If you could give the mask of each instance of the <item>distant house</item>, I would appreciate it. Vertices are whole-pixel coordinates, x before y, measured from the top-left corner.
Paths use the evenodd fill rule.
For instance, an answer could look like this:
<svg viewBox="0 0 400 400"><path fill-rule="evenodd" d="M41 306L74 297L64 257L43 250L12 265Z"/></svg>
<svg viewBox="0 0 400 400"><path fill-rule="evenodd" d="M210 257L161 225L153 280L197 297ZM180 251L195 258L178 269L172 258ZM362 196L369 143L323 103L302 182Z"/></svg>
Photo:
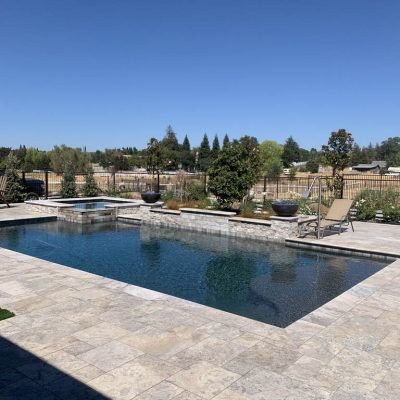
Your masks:
<svg viewBox="0 0 400 400"><path fill-rule="evenodd" d="M352 170L355 171L365 173L373 173L377 174L380 173L381 169L385 169L387 164L386 161L372 161L372 163L368 164L359 164L355 166L352 167Z"/></svg>
<svg viewBox="0 0 400 400"><path fill-rule="evenodd" d="M385 175L389 175L400 176L400 167L389 167L388 170L388 174Z"/></svg>

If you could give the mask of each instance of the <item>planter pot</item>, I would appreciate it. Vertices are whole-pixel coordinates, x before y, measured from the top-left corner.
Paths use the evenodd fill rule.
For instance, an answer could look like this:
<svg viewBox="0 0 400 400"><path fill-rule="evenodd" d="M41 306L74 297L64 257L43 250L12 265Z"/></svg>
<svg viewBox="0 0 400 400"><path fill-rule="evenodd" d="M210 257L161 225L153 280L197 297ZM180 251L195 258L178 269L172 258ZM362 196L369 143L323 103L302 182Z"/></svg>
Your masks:
<svg viewBox="0 0 400 400"><path fill-rule="evenodd" d="M141 193L141 199L147 203L156 203L161 197L161 193L157 192L143 192L145 193Z"/></svg>
<svg viewBox="0 0 400 400"><path fill-rule="evenodd" d="M272 203L272 208L278 216L285 217L290 217L294 216L298 209L298 204L288 201L278 201Z"/></svg>

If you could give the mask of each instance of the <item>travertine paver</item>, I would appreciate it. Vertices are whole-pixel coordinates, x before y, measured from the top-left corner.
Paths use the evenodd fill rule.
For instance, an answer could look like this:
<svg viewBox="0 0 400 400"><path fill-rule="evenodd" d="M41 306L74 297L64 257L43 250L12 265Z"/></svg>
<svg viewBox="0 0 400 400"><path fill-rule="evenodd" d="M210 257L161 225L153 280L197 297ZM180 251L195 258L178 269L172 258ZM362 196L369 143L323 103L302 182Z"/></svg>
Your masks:
<svg viewBox="0 0 400 400"><path fill-rule="evenodd" d="M0 305L18 313L16 317L0 322L0 398L80 399L105 398L147 400L186 400L337 399L377 399L400 399L400 261L395 262L285 329L279 328L172 297L6 250L0 248ZM396 230L399 239L400 227L389 227ZM327 241L333 241L333 235Z"/></svg>
<svg viewBox="0 0 400 400"><path fill-rule="evenodd" d="M165 295L149 301L147 292L140 298L141 288L135 288L134 295L128 294L126 285L119 285L108 279L5 250L0 248L1 265L0 278L8 309L17 310L17 317L0 322L0 335L22 349L17 351L5 343L0 343L0 373L2 385L0 397L17 396L30 392L46 398L99 398L103 395L118 399L231 399L385 399L398 398L400 391L398 384L400 359L400 261L395 262L350 290L285 329L279 328ZM48 286L53 276L57 277L58 287ZM77 387L71 379L81 382ZM33 290L31 280L36 282ZM83 294L90 289L89 296Z"/></svg>

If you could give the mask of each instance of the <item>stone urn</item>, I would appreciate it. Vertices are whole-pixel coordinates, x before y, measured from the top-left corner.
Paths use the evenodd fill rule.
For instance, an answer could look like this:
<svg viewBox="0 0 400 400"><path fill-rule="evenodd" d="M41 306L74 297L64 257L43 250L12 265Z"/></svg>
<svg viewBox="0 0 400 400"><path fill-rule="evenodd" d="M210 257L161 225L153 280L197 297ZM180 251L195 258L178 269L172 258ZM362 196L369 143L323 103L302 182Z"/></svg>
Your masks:
<svg viewBox="0 0 400 400"><path fill-rule="evenodd" d="M147 203L156 203L161 197L161 193L157 192L147 191L149 192L145 192L141 193L141 197L144 202Z"/></svg>
<svg viewBox="0 0 400 400"><path fill-rule="evenodd" d="M294 216L298 209L298 204L293 201L276 201L272 203L272 208L277 215L281 217L290 217Z"/></svg>

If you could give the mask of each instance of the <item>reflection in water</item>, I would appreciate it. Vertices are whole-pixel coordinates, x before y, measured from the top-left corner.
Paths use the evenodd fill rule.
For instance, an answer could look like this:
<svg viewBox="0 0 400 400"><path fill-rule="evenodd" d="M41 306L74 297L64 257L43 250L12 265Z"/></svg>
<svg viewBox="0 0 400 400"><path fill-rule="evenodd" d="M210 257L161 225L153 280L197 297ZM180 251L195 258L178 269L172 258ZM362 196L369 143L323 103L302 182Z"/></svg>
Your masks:
<svg viewBox="0 0 400 400"><path fill-rule="evenodd" d="M140 243L140 248L144 256L148 262L150 267L158 267L156 266L160 263L161 255L161 246L159 241L155 240L151 240L145 241L141 240Z"/></svg>
<svg viewBox="0 0 400 400"><path fill-rule="evenodd" d="M226 302L241 302L247 298L249 293L251 280L256 272L255 262L249 257L244 257L238 253L234 253L224 257L219 256L211 258L207 263L206 270L206 277L208 292L208 299L211 304L218 303L219 301Z"/></svg>
<svg viewBox="0 0 400 400"><path fill-rule="evenodd" d="M6 228L0 229L0 246L76 268L218 308L251 318L284 327L323 304L383 267L384 263L368 259L359 259L300 250L278 245L185 231L148 226L139 227L121 223L103 223L84 225L58 221L54 222Z"/></svg>
<svg viewBox="0 0 400 400"><path fill-rule="evenodd" d="M291 282L295 281L296 277L296 269L298 261L298 254L294 252L287 248L283 248L278 252L274 252L270 254L270 261L272 265L271 274L271 279L275 282L280 283Z"/></svg>

